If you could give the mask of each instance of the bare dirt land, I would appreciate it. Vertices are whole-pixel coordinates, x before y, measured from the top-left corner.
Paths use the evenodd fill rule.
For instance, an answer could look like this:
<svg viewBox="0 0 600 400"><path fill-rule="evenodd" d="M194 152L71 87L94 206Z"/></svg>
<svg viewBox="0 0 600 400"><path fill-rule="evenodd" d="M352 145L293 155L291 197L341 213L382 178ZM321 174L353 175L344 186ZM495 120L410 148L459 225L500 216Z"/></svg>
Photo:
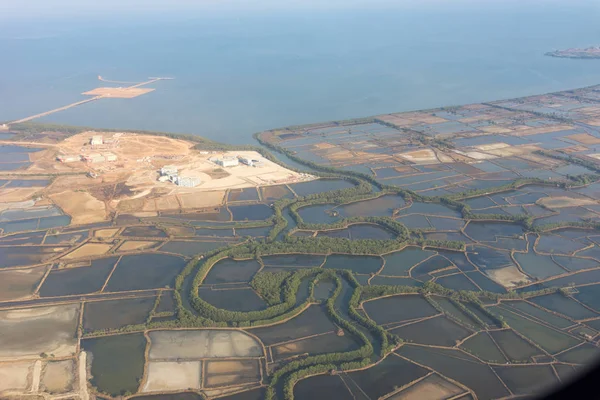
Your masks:
<svg viewBox="0 0 600 400"><path fill-rule="evenodd" d="M149 333L151 340L149 355L150 360L164 359L168 360L225 357L258 357L263 356L263 348L254 338L243 332L235 330L184 330L182 331L154 331Z"/></svg>
<svg viewBox="0 0 600 400"><path fill-rule="evenodd" d="M567 139L570 139L582 144L600 144L600 139L587 133L581 133L579 134L575 134L564 137Z"/></svg>
<svg viewBox="0 0 600 400"><path fill-rule="evenodd" d="M201 369L201 362L197 361L175 362L149 362L146 382L141 392L166 391L186 390L190 388L195 389L200 389Z"/></svg>
<svg viewBox="0 0 600 400"><path fill-rule="evenodd" d="M490 269L486 270L486 274L493 280L503 286L507 288L515 287L518 283L523 282L528 282L530 281L528 277L519 271L517 267L513 266L507 266L507 267L495 269Z"/></svg>
<svg viewBox="0 0 600 400"><path fill-rule="evenodd" d="M22 362L4 363L0 364L0 393L7 391L23 391L28 389L31 384L31 374L34 362L30 361L20 361Z"/></svg>
<svg viewBox="0 0 600 400"><path fill-rule="evenodd" d="M240 361L206 361L205 382L205 387L214 387L236 385L245 384L260 381L260 376L259 363L255 360L244 360Z"/></svg>
<svg viewBox="0 0 600 400"><path fill-rule="evenodd" d="M421 163L434 163L439 162L434 151L430 149L427 148L414 151L398 154L396 155L399 157L418 164Z"/></svg>
<svg viewBox="0 0 600 400"><path fill-rule="evenodd" d="M25 201L30 199L39 192L43 189L38 187L39 188L8 188L0 189L0 202L4 203L19 202Z"/></svg>
<svg viewBox="0 0 600 400"><path fill-rule="evenodd" d="M564 196L555 196L553 197L547 197L539 199L537 203L546 207L553 209L557 208L583 206L597 204L597 201L587 198L576 198Z"/></svg>
<svg viewBox="0 0 600 400"><path fill-rule="evenodd" d="M120 247L119 245L118 251L130 251L146 249L154 246L158 244L158 242L154 241L125 241Z"/></svg>
<svg viewBox="0 0 600 400"><path fill-rule="evenodd" d="M224 201L225 191L208 191L201 194L203 195L198 195L197 193L193 193L181 194L178 196L183 208L202 208L222 204Z"/></svg>
<svg viewBox="0 0 600 400"><path fill-rule="evenodd" d="M463 389L434 374L388 398L394 400L415 400L424 399L439 400L448 399L458 395L464 392Z"/></svg>
<svg viewBox="0 0 600 400"><path fill-rule="evenodd" d="M109 228L107 229L100 229L95 231L94 236L97 237L109 238L114 236L119 230L121 228Z"/></svg>
<svg viewBox="0 0 600 400"><path fill-rule="evenodd" d="M138 88L116 87L101 87L82 93L84 95L98 96L114 98L133 98L153 91L156 89L144 88Z"/></svg>
<svg viewBox="0 0 600 400"><path fill-rule="evenodd" d="M65 361L48 362L45 366L42 372L41 384L40 389L47 392L54 393L64 393L72 390L74 379L74 364L72 360L63 360Z"/></svg>
<svg viewBox="0 0 600 400"><path fill-rule="evenodd" d="M27 358L39 358L42 353L59 357L70 356L75 353L77 346L76 330L79 318L79 305L64 305L60 306L41 307L25 309L0 311L0 333L0 360Z"/></svg>
<svg viewBox="0 0 600 400"><path fill-rule="evenodd" d="M113 245L101 243L87 243L62 257L62 260L68 260L80 258L87 258L96 256L104 254L108 252Z"/></svg>
<svg viewBox="0 0 600 400"><path fill-rule="evenodd" d="M51 194L51 199L68 214L72 217L72 224L84 224L105 221L107 217L105 204L101 201L95 198L90 194L86 192L67 191L52 195Z"/></svg>

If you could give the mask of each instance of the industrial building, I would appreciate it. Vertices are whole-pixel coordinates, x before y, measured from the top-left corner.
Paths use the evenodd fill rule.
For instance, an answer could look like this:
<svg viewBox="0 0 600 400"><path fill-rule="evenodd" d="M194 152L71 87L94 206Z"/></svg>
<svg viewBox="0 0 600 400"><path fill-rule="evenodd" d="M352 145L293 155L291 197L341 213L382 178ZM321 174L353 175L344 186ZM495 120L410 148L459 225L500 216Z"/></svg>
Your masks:
<svg viewBox="0 0 600 400"><path fill-rule="evenodd" d="M100 135L95 135L93 136L92 137L90 143L92 146L97 145L102 145L103 143L103 137Z"/></svg>
<svg viewBox="0 0 600 400"><path fill-rule="evenodd" d="M179 172L178 171L177 167L169 165L168 165L161 168L160 171L161 176L167 175L175 175Z"/></svg>
<svg viewBox="0 0 600 400"><path fill-rule="evenodd" d="M97 163L106 161L105 157L102 155L98 153L90 153L92 154L84 155L82 156L82 160L89 163Z"/></svg>
<svg viewBox="0 0 600 400"><path fill-rule="evenodd" d="M196 177L178 177L175 183L179 186L184 187L194 187L198 186L201 182L200 178Z"/></svg>
<svg viewBox="0 0 600 400"><path fill-rule="evenodd" d="M177 167L173 166L165 166L160 169L160 175L158 179L159 182L165 182L169 181L179 186L186 187L194 187L198 186L201 182L200 177L179 177Z"/></svg>
<svg viewBox="0 0 600 400"><path fill-rule="evenodd" d="M224 157L215 160L215 163L223 167L231 167L239 165L239 161L237 157Z"/></svg>
<svg viewBox="0 0 600 400"><path fill-rule="evenodd" d="M254 166L254 161L251 159L243 156L239 156L238 158L240 162L246 165L250 166Z"/></svg>
<svg viewBox="0 0 600 400"><path fill-rule="evenodd" d="M77 155L58 155L56 159L60 162L65 163L75 162L80 161L81 157Z"/></svg>
<svg viewBox="0 0 600 400"><path fill-rule="evenodd" d="M117 156L115 154L111 153L99 154L101 153L93 153L86 155L82 155L81 158L84 161L90 163L98 163L107 161L112 162L116 161L117 160Z"/></svg>

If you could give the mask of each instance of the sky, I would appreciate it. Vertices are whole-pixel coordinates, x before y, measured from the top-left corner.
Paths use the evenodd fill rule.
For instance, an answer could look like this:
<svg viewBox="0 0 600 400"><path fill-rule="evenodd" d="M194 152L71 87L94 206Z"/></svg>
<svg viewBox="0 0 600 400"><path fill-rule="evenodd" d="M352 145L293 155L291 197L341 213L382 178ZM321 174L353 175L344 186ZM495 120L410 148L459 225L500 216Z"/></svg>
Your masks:
<svg viewBox="0 0 600 400"><path fill-rule="evenodd" d="M308 10L367 8L398 8L451 7L465 5L481 8L507 7L529 3L538 3L542 6L566 6L581 3L598 4L597 0L282 0L106 0L0 0L0 19L13 18L82 16L107 15L118 13L194 12L211 11L244 10L254 11L303 9Z"/></svg>

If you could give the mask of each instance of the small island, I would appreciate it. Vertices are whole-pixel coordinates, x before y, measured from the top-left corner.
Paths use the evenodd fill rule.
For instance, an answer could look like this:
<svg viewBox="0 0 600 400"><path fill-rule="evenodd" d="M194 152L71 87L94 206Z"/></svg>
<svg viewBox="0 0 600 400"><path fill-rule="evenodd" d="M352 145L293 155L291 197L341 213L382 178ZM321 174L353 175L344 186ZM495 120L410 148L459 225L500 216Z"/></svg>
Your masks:
<svg viewBox="0 0 600 400"><path fill-rule="evenodd" d="M594 46L586 48L571 48L564 50L558 50L546 53L545 55L548 56L563 58L584 59L596 59L600 58L600 46Z"/></svg>

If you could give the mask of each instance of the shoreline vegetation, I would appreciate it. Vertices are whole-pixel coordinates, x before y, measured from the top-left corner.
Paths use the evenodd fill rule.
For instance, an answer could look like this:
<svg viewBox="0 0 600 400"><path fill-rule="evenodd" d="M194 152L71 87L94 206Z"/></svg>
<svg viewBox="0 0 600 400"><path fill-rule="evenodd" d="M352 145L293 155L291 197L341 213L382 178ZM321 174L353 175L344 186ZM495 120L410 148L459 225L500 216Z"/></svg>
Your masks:
<svg viewBox="0 0 600 400"><path fill-rule="evenodd" d="M568 289L555 287L519 292L512 290L501 293L449 289L429 280L419 287L399 285L361 285L353 272L347 269L299 268L284 272L258 271L247 284L268 304L263 310L242 312L218 308L201 298L199 290L212 268L222 259L254 260L262 265L262 258L271 255L294 254L314 254L383 255L411 246L460 252L465 252L465 242L423 239L423 230L411 229L391 216L377 217L368 216L344 218L332 223L306 223L297 211L302 207L327 204L338 206L390 195L400 196L409 205L414 202L436 203L457 211L465 221L500 221L518 224L524 228L524 234L544 232L566 227L600 230L600 224L592 221L560 222L534 226L534 217L526 214L484 214L474 212L464 201L470 198L509 191L530 185L566 188L584 186L599 180L600 169L594 164L576 157L555 152L539 151L537 155L565 161L591 169L595 173L567 177L562 181L533 178L518 178L507 184L483 189L474 189L445 196L425 196L397 186L380 184L372 175L325 166L300 158L290 151L262 139L259 133L253 136L263 147L250 145L238 146L218 143L193 135L126 130L134 133L165 136L192 141L201 150L255 150L268 159L297 172L294 167L285 164L270 152L277 152L300 164L311 168L311 174L323 179L343 179L352 183L354 187L293 198L284 198L273 202L274 215L265 221L243 224L239 226L273 226L264 240L251 238L246 241L197 255L190 260L176 278L174 290L175 306L174 320L152 321L153 317L166 317L173 314L157 311L161 301L158 296L146 323L86 332L80 323L81 339L159 329L225 328L236 329L262 327L285 322L297 316L312 304L323 304L328 316L341 330L350 334L360 346L356 349L345 352L321 354L283 361L265 380L267 399L292 400L294 385L303 378L320 374L363 369L378 362L406 342L399 336L389 332L364 313L363 302L389 296L412 294L422 296L440 313L459 325L465 324L436 302L436 296L446 298L479 325L488 328L480 315L484 315L502 328L511 327L503 318L483 305L506 300L526 299L544 294L558 293L568 297ZM394 239L367 239L353 240L331 237L298 237L287 234L288 222L283 213L289 213L297 229L322 230L347 227L357 223L376 224L393 233ZM30 123L12 126L16 141L31 135L52 131L62 132L70 136L92 128ZM334 282L334 289L326 300L315 300L314 287L320 281ZM352 124L368 122L382 122L373 117L336 122L332 124ZM430 146L449 146L443 141L427 140ZM303 282L309 282L306 296L299 291ZM306 127L322 126L333 123L318 123Z"/></svg>

